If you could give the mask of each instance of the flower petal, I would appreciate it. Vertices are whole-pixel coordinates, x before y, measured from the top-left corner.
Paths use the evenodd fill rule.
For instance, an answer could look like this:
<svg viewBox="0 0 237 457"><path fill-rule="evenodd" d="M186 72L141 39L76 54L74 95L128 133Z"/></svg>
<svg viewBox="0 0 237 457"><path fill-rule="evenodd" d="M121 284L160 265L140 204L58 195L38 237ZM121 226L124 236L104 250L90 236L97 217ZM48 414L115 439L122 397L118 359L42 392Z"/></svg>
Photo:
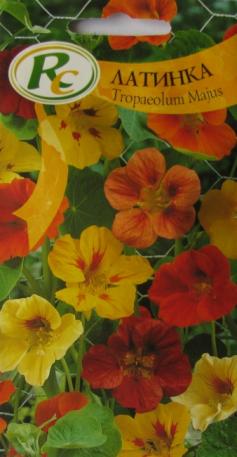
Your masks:
<svg viewBox="0 0 237 457"><path fill-rule="evenodd" d="M179 131L182 125L182 115L158 114L148 114L148 127L158 135L159 137L164 138L169 140L170 139Z"/></svg>
<svg viewBox="0 0 237 457"><path fill-rule="evenodd" d="M15 391L16 389L12 381L10 380L7 380L0 382L0 404L3 404L9 401L11 396Z"/></svg>
<svg viewBox="0 0 237 457"><path fill-rule="evenodd" d="M163 395L162 389L160 385L155 378L146 378L140 377L138 382L135 376L124 376L122 383L113 391L113 395L119 404L120 404L126 408L134 408L138 412L145 412L155 408L160 401Z"/></svg>
<svg viewBox="0 0 237 457"><path fill-rule="evenodd" d="M224 123L227 117L227 109L219 109L221 110L209 111L211 112L202 113L203 117L209 124L216 125L220 125Z"/></svg>
<svg viewBox="0 0 237 457"><path fill-rule="evenodd" d="M111 287L107 288L105 292L98 297L99 301L97 303L96 308L97 314L101 317L114 320L129 316L134 313L134 306L136 295L136 287L129 283L125 283L115 287Z"/></svg>
<svg viewBox="0 0 237 457"><path fill-rule="evenodd" d="M82 377L87 380L90 384L92 388L96 389L101 388L111 389L117 386L121 383L123 376L118 362L114 354L110 349L105 346L101 345L91 346L90 350L84 355L83 361L83 370Z"/></svg>
<svg viewBox="0 0 237 457"><path fill-rule="evenodd" d="M110 269L110 268L119 257L122 251L123 246L114 236L110 230L105 227L90 226L84 230L81 235L79 243L82 256L87 266L91 272L95 271L99 271L104 272Z"/></svg>
<svg viewBox="0 0 237 457"><path fill-rule="evenodd" d="M117 239L121 241L125 244L139 248L145 248L151 246L156 240L157 236L151 222L149 215L143 211L139 209L134 208L126 211L122 211L116 214L113 224L112 230Z"/></svg>
<svg viewBox="0 0 237 457"><path fill-rule="evenodd" d="M48 261L49 265L55 276L65 281L70 282L79 282L84 281L85 277L81 267L80 258L80 253L78 249L75 240L69 235L65 235L57 240L53 248L48 257Z"/></svg>
<svg viewBox="0 0 237 457"><path fill-rule="evenodd" d="M22 374L25 378L26 382L32 386L42 386L47 379L49 375L51 367L55 361L55 357L54 353L51 348L47 348L40 350L39 347L32 347L29 352L26 353L20 362L18 366L18 370L20 374Z"/></svg>
<svg viewBox="0 0 237 457"><path fill-rule="evenodd" d="M61 323L61 318L58 312L51 303L50 304L47 300L40 296L33 294L31 297L19 299L15 299L13 303L18 304L18 308L16 314L17 319L19 319L22 323L26 323L26 327L28 321L31 321L37 318L41 318L45 320L49 324L51 329L53 330L59 327ZM5 302L3 311L5 312L11 301Z"/></svg>
<svg viewBox="0 0 237 457"><path fill-rule="evenodd" d="M0 433L3 433L6 429L8 424L7 423L4 419L0 417Z"/></svg>
<svg viewBox="0 0 237 457"><path fill-rule="evenodd" d="M212 225L214 226L216 222L220 220L227 221L230 219L232 212L232 208L231 204L226 197L222 191L218 190L210 190L204 196L199 214L199 219L201 224L208 233Z"/></svg>
<svg viewBox="0 0 237 457"><path fill-rule="evenodd" d="M198 199L200 195L201 187L200 180L196 172L185 167L179 165L175 165L168 170L162 182L165 190L168 194L172 201L172 202L176 207L183 208L194 205Z"/></svg>
<svg viewBox="0 0 237 457"><path fill-rule="evenodd" d="M105 157L110 160L120 156L124 148L124 144L123 137L120 131L114 128L106 127L96 127L89 128L89 134L97 140L101 148L101 154Z"/></svg>
<svg viewBox="0 0 237 457"><path fill-rule="evenodd" d="M78 114L78 120L82 126L86 127L91 126L104 126L106 127L114 125L118 119L118 111L115 105L93 95L90 95L75 103L77 105L79 104L78 110L75 111L77 117Z"/></svg>
<svg viewBox="0 0 237 457"><path fill-rule="evenodd" d="M157 235L169 239L176 239L182 236L190 230L195 221L196 214L194 208L187 208L185 209L177 208L174 206L170 206L165 210L158 213L154 213L152 218L153 228Z"/></svg>
<svg viewBox="0 0 237 457"><path fill-rule="evenodd" d="M73 314L68 313L61 317L61 325L55 330L54 335L53 341L50 345L50 349L54 352L55 359L57 360L61 359L72 345L81 335L84 331L82 323L80 320L76 320Z"/></svg>
<svg viewBox="0 0 237 457"><path fill-rule="evenodd" d="M57 298L74 307L75 310L79 312L86 312L91 310L97 306L98 300L96 296L94 296L82 288L68 286L68 287L60 290L56 292L56 296Z"/></svg>
<svg viewBox="0 0 237 457"><path fill-rule="evenodd" d="M207 123L202 125L202 127L199 132L198 141L198 147L197 151L208 155L216 157L217 159L221 159L225 156L228 156L231 152L231 150L235 147L237 140L236 134L234 130L230 126L226 124L218 125L212 125Z"/></svg>
<svg viewBox="0 0 237 457"><path fill-rule="evenodd" d="M115 285L119 283L129 282L133 284L141 284L147 281L153 274L153 270L148 260L140 256L125 256L123 255L116 261L110 270L110 274L109 281L110 283Z"/></svg>
<svg viewBox="0 0 237 457"><path fill-rule="evenodd" d="M9 371L16 369L19 364L27 352L29 346L28 342L24 340L20 340L19 338L11 338L4 335L0 333L0 371L4 372Z"/></svg>
<svg viewBox="0 0 237 457"><path fill-rule="evenodd" d="M104 190L107 199L113 208L120 210L129 209L134 206L138 202L140 193L140 187L132 181L129 178L126 171L126 167L118 168L112 171L109 175L105 182Z"/></svg>
<svg viewBox="0 0 237 457"><path fill-rule="evenodd" d="M225 256L231 259L237 259L237 245L236 241L237 229L237 219L230 220L226 220L219 220L209 228L208 233L211 239L211 243L218 247Z"/></svg>
<svg viewBox="0 0 237 457"><path fill-rule="evenodd" d="M165 172L166 168L165 159L158 149L154 148L147 148L145 149L136 151L136 152L131 158L128 162L126 169L127 174L130 180L137 184L140 188L150 186L154 186L158 184L162 178Z"/></svg>

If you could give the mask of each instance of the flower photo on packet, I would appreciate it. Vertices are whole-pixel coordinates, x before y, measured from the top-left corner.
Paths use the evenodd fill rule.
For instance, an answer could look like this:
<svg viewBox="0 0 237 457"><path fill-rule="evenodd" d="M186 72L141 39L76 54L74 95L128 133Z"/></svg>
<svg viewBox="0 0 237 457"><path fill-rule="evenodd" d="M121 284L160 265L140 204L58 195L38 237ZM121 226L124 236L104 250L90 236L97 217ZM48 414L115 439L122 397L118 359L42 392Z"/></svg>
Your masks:
<svg viewBox="0 0 237 457"><path fill-rule="evenodd" d="M221 3L215 0L68 0L5 0L0 3L0 457L233 457L237 455L237 91L237 6L230 0Z"/></svg>

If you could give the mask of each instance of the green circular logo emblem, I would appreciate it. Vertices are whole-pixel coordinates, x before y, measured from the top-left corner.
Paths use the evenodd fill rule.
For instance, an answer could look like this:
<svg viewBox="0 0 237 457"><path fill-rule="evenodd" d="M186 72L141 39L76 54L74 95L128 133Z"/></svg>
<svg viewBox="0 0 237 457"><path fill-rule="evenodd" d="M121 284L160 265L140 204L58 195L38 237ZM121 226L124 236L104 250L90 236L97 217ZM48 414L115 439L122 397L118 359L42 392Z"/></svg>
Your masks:
<svg viewBox="0 0 237 457"><path fill-rule="evenodd" d="M98 62L88 51L81 47L70 43L55 41L49 42L41 43L28 47L17 55L11 63L9 70L9 80L14 89L22 96L32 101L44 104L64 104L78 100L84 97L94 90L98 83L100 78L100 68Z"/></svg>

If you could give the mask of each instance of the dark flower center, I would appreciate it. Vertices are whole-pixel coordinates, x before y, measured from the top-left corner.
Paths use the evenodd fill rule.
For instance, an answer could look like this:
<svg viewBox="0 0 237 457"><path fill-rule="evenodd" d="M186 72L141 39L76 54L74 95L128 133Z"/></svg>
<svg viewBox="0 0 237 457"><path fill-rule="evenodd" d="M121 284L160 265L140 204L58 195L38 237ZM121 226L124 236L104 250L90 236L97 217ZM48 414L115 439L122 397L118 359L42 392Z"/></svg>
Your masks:
<svg viewBox="0 0 237 457"><path fill-rule="evenodd" d="M140 193L139 202L137 203L138 207L140 207L150 212L154 212L161 211L169 207L171 203L171 200L169 195L168 194L161 185L160 185L158 189L152 188L151 187L143 188Z"/></svg>
<svg viewBox="0 0 237 457"><path fill-rule="evenodd" d="M148 378L152 376L154 369L156 356L154 354L144 355L143 354L141 349L137 349L139 350L135 352L131 351L127 352L123 359L121 364L125 375Z"/></svg>
<svg viewBox="0 0 237 457"><path fill-rule="evenodd" d="M87 109L83 110L84 114L86 114L86 115L95 117L97 113L97 111L93 108L89 108L91 109Z"/></svg>
<svg viewBox="0 0 237 457"><path fill-rule="evenodd" d="M195 277L196 281L194 285L194 288L197 294L200 295L204 294L208 294L212 288L212 283L211 278L207 276L204 272L198 269L197 269L195 273Z"/></svg>
<svg viewBox="0 0 237 457"><path fill-rule="evenodd" d="M222 380L218 378L215 378L213 382L215 390L220 394L229 395L231 395L233 392L234 387L233 384L230 379Z"/></svg>
<svg viewBox="0 0 237 457"><path fill-rule="evenodd" d="M26 327L31 330L38 330L42 329L46 331L49 331L50 329L50 325L47 320L39 316L38 316L33 319L29 320L28 319L25 323Z"/></svg>

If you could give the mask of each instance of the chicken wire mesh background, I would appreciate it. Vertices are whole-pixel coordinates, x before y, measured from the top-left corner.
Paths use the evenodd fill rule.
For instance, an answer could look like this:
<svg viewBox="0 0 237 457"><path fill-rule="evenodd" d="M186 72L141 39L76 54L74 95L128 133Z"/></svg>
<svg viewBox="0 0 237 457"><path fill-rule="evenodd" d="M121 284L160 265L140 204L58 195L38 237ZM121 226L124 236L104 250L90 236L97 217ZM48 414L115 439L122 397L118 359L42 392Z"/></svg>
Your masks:
<svg viewBox="0 0 237 457"><path fill-rule="evenodd" d="M237 0L177 0L179 13L173 22L173 32L175 36L175 30L185 30L194 28L207 33L211 36L218 42L222 40L224 31L237 20ZM48 28L62 29L66 27L66 21L75 20L81 17L96 17L100 15L103 7L107 2L107 0L70 0L67 2L64 0L24 0L23 2L29 10L31 20L33 25L39 25ZM18 22L13 19L6 13L0 13L0 44L9 39L10 44L25 42L33 43L40 42L42 38L45 40L45 36L32 34L29 30L20 26ZM204 192L214 187L219 187L222 181L229 178L236 179L236 172L237 163L233 159L233 165L227 177L222 171L226 158L219 162L213 162L205 161L203 165L205 166L209 184L204 190ZM170 253L174 252L174 244L169 243L167 249L163 252L149 253L148 249L145 253L137 250L137 253L155 261L167 257ZM24 407L35 397L35 392L22 391L24 399L19 406L19 410L23 411ZM148 296L141 291L138 291L138 301L141 302ZM124 150L121 156L122 161L126 162L126 155ZM1 416L10 416L13 414L2 411ZM4 449L0 449L0 455L4 454ZM41 397L38 393L36 397ZM131 143L126 149L131 146Z"/></svg>

